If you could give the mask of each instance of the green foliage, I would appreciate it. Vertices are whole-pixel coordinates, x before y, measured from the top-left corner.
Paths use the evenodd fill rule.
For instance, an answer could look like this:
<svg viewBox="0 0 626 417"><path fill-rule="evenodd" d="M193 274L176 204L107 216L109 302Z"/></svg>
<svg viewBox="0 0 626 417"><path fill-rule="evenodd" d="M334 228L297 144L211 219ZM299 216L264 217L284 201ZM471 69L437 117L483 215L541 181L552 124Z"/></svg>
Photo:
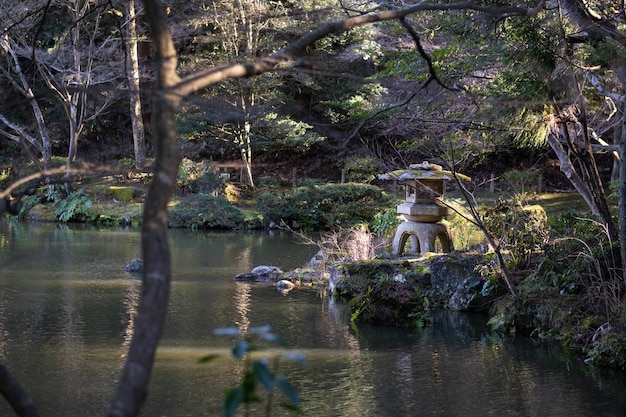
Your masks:
<svg viewBox="0 0 626 417"><path fill-rule="evenodd" d="M626 58L626 48L616 41L610 38L606 38L593 42L589 42L585 44L586 48L585 50L586 55L584 58L588 66L609 66L614 65L619 62L623 62Z"/></svg>
<svg viewBox="0 0 626 417"><path fill-rule="evenodd" d="M257 388L262 387L266 393L265 416L271 416L272 403L276 389L289 401L280 404L283 408L294 411L299 411L301 406L300 398L296 388L290 383L284 375L278 373L279 364L284 361L292 361L306 367L306 362L302 354L290 353L275 357L271 362L269 358L252 359L251 354L259 349L258 342L269 342L284 347L284 343L276 334L272 333L269 326L264 326L249 329L243 340L238 341L232 351L232 356L243 363L244 371L241 383L237 386L226 390L224 404L222 410L222 416L227 417L235 416L237 410L242 404L249 414L249 408L252 403L262 402ZM243 336L238 328L215 329L216 334L226 336ZM199 359L202 364L216 359L216 355L209 355Z"/></svg>
<svg viewBox="0 0 626 417"><path fill-rule="evenodd" d="M177 181L177 185L185 191L197 193L216 193L223 185L223 181L214 170L210 161L195 162L187 158L183 158L180 163Z"/></svg>
<svg viewBox="0 0 626 417"><path fill-rule="evenodd" d="M517 148L540 148L546 145L549 132L549 126L544 120L544 114L538 110L531 110L526 107L515 107L510 113L503 116L502 124L507 127L507 141L511 143ZM549 110L543 109L543 113Z"/></svg>
<svg viewBox="0 0 626 417"><path fill-rule="evenodd" d="M625 370L626 368L626 335L613 333L605 334L603 331L611 330L601 326L592 341L592 346L587 352L585 362L595 365L610 366L610 367Z"/></svg>
<svg viewBox="0 0 626 417"><path fill-rule="evenodd" d="M538 99L538 97L547 97L548 93L547 84L547 80L540 77L534 72L521 70L518 66L515 69L505 70L496 75L491 85L491 93L494 97L514 102L532 102Z"/></svg>
<svg viewBox="0 0 626 417"><path fill-rule="evenodd" d="M352 311L350 319L353 322L360 321L372 323L389 324L421 328L426 327L430 322L430 303L418 284L409 281L401 274L378 269L375 273L360 277L350 278L360 282L364 288L348 290L354 293L349 302ZM347 283L348 288L354 283Z"/></svg>
<svg viewBox="0 0 626 417"><path fill-rule="evenodd" d="M478 227L460 214L452 213L443 220L443 223L447 225L453 240L453 247L458 250L469 249L474 245L482 243L484 240L484 236ZM458 200L447 198L447 203L451 205L461 212L466 212L463 208L463 204ZM469 217L469 212L465 214Z"/></svg>
<svg viewBox="0 0 626 417"><path fill-rule="evenodd" d="M266 219L271 219L289 224L295 221L303 228L317 230L326 230L341 226L346 227L357 224L369 222L377 212L390 205L390 200L378 187L362 184L328 184L326 185L315 185L295 188L281 192L262 192L257 199L257 207Z"/></svg>
<svg viewBox="0 0 626 417"><path fill-rule="evenodd" d="M0 171L0 188L4 189L5 188L11 183L11 168L7 168Z"/></svg>
<svg viewBox="0 0 626 417"><path fill-rule="evenodd" d="M483 220L485 227L494 237L502 250L508 250L511 256L511 263L515 266L523 268L529 264L531 254L537 250L547 239L549 235L549 227L546 213L541 206L522 206L518 201L499 199L496 203L485 212Z"/></svg>
<svg viewBox="0 0 626 417"><path fill-rule="evenodd" d="M326 138L313 130L313 126L307 123L293 120L290 116L281 115L272 112L264 115L259 122L255 139L255 148L263 152L269 153L283 151L287 151L303 153L310 149L314 144L324 141Z"/></svg>
<svg viewBox="0 0 626 417"><path fill-rule="evenodd" d="M507 183L507 189L513 190L514 197L518 203L523 204L526 197L529 192L536 191L539 175L538 171L525 171L511 170L502 175L502 180Z"/></svg>
<svg viewBox="0 0 626 417"><path fill-rule="evenodd" d="M369 156L354 156L347 159L344 164L345 176L348 181L353 182L368 183L376 179L382 168L380 161Z"/></svg>
<svg viewBox="0 0 626 417"><path fill-rule="evenodd" d="M257 188L260 189L268 191L273 190L280 188L281 185L279 180L273 177L269 176L264 176L257 179Z"/></svg>
<svg viewBox="0 0 626 417"><path fill-rule="evenodd" d="M382 95L388 90L379 83L370 83L359 86L352 86L348 83L344 83L344 85L337 88L333 95L335 96L322 101L316 106L317 110L323 113L335 123L350 121L354 122L360 120L373 116L376 112L382 109L380 104Z"/></svg>
<svg viewBox="0 0 626 417"><path fill-rule="evenodd" d="M46 191L46 198L50 201L54 201L53 205L55 217L56 216L60 222L67 222L73 220L77 220L84 221L89 213L89 209L93 203L93 199L85 193L83 189L67 192L67 189L63 186L50 186Z"/></svg>
<svg viewBox="0 0 626 417"><path fill-rule="evenodd" d="M359 45L366 41L370 40L373 34L373 27L365 25L367 26L362 26L356 27L348 31L339 33L333 33L315 42L315 46L316 50L332 55L336 54L351 45Z"/></svg>
<svg viewBox="0 0 626 417"><path fill-rule="evenodd" d="M414 81L425 81L427 74L427 66L419 56L413 51L406 51L390 50L386 49L384 53L383 61L381 65L381 69L377 72L377 78L382 79L388 77L401 77L407 80Z"/></svg>
<svg viewBox="0 0 626 417"><path fill-rule="evenodd" d="M393 238L395 231L400 223L401 221L398 216L396 207L394 207L381 212L377 212L374 217L370 225L371 229L378 235L386 239L390 239Z"/></svg>
<svg viewBox="0 0 626 417"><path fill-rule="evenodd" d="M190 196L172 207L169 214L169 227L178 228L206 229L213 228L239 229L243 227L245 216L242 211L230 204L226 198L222 196L213 196L200 193L200 194Z"/></svg>

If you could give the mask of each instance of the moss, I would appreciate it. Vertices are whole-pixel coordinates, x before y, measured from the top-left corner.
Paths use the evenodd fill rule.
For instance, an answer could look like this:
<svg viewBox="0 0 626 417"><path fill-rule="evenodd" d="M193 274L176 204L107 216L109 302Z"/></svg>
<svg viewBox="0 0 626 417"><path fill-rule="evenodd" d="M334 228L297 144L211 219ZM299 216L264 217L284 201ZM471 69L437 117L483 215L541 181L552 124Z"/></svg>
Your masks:
<svg viewBox="0 0 626 417"><path fill-rule="evenodd" d="M349 262L342 264L340 268L343 278L337 286L337 293L341 296L348 298L352 311L352 320L365 322L403 326L425 326L428 322L428 310L429 302L421 285L424 281L423 276L429 269L422 264L396 260L374 260L370 261Z"/></svg>
<svg viewBox="0 0 626 417"><path fill-rule="evenodd" d="M134 200L135 194L134 190L130 187L124 186L110 186L107 191L107 195L113 198L118 201L123 202L130 202Z"/></svg>

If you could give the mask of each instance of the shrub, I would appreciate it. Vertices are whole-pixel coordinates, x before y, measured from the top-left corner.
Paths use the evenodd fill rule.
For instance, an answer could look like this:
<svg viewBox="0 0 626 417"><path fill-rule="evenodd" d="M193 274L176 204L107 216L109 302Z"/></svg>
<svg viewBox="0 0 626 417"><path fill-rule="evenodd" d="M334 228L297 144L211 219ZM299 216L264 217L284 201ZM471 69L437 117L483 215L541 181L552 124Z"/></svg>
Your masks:
<svg viewBox="0 0 626 417"><path fill-rule="evenodd" d="M180 164L177 180L177 185L188 192L197 193L201 193L216 194L222 187L223 181L213 169L210 161L195 162L187 158L183 158Z"/></svg>
<svg viewBox="0 0 626 417"><path fill-rule="evenodd" d="M169 218L169 226L175 228L184 228L203 229L216 228L239 229L243 226L245 216L240 210L229 203L224 197L220 196L215 197L207 194L197 194L185 199L170 209Z"/></svg>
<svg viewBox="0 0 626 417"><path fill-rule="evenodd" d="M362 184L328 184L326 185L314 185L287 190L283 192L264 192L259 195L257 201L257 208L266 218L284 222L289 224L295 222L305 229L328 230L337 227L346 227L371 221L376 213L385 209L391 205L391 201L378 187Z"/></svg>
<svg viewBox="0 0 626 417"><path fill-rule="evenodd" d="M367 157L353 157L346 160L344 164L344 168L346 175L346 180L354 182L361 182L368 183L377 178L377 174L381 171L382 167L379 161L371 157L365 156Z"/></svg>
<svg viewBox="0 0 626 417"><path fill-rule="evenodd" d="M396 230L401 221L398 215L396 207L390 208L384 211L378 212L375 214L373 219L370 225L371 229L379 236L390 240L393 239Z"/></svg>
<svg viewBox="0 0 626 417"><path fill-rule="evenodd" d="M531 254L547 241L549 234L549 228L547 216L545 211L540 205L523 206L512 200L499 199L496 204L487 210L484 216L484 225L497 240L502 248L509 250L511 255L513 264L521 268L528 266Z"/></svg>

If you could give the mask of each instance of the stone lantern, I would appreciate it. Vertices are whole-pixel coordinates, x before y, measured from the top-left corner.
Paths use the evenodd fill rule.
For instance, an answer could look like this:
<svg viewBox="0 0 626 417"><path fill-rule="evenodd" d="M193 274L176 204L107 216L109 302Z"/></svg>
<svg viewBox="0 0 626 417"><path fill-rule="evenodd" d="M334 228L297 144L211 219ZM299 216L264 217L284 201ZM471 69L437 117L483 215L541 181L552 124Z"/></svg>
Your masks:
<svg viewBox="0 0 626 417"><path fill-rule="evenodd" d="M446 183L455 177L452 172L443 170L439 165L424 162L410 165L409 169L397 170L380 175L378 179L387 180L395 180L403 182L406 187L406 200L397 206L397 213L403 217L404 222L399 225L393 240L392 252L395 257L402 254L407 241L411 243L411 254L424 256L428 252L436 252L436 241L439 240L442 252L446 253L453 250L453 243L447 226L439 222L450 213L450 209L443 204L443 195ZM465 176L457 173L458 177L464 180L470 180Z"/></svg>

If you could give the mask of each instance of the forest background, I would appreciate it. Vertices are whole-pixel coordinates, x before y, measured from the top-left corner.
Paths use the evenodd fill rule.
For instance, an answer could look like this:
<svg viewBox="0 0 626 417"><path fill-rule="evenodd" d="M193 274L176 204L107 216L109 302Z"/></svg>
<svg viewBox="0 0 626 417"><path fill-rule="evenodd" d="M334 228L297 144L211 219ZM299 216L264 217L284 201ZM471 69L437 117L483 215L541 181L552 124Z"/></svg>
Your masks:
<svg viewBox="0 0 626 417"><path fill-rule="evenodd" d="M568 250L591 262L582 264L554 262L544 286L562 293L589 296L583 301L604 313L584 330L599 341L607 329L615 330L594 353L598 358L609 351L623 363L624 301L626 246L625 184L617 179L626 177L623 91L626 36L624 5L620 2L570 0L530 2L405 3L216 1L144 2L49 1L22 1L0 6L2 25L0 79L2 95L0 105L3 169L3 212L33 187L46 188L50 201L88 201L75 185L98 176L120 175L137 182L150 183L141 219L145 269L140 318L125 370L109 415L133 415L140 407L165 312L170 273L169 252L167 247L168 205L174 192L184 191L203 195L226 193L219 175L211 176L220 162L241 159L241 189L294 185L294 174L321 182L338 181L343 171L347 179L368 183L379 173L426 159L473 176L477 182L512 171L541 173L543 188L574 188L586 203L592 222L581 222L582 212L560 220L565 232L583 247Z"/></svg>

